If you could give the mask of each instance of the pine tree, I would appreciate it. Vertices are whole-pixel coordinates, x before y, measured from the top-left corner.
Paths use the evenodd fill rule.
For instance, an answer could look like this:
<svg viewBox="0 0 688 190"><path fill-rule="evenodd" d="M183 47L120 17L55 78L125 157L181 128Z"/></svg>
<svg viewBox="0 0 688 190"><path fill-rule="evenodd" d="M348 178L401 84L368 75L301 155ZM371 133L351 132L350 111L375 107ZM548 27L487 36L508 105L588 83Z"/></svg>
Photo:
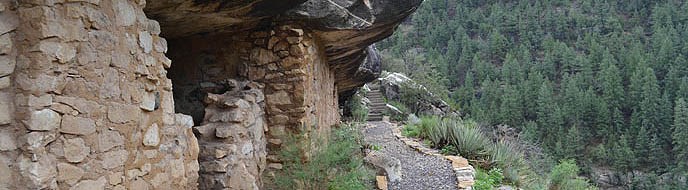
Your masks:
<svg viewBox="0 0 688 190"><path fill-rule="evenodd" d="M615 168L621 171L630 171L633 167L633 162L634 154L633 150L632 150L627 138L625 135L621 135L621 136L617 142L614 146L614 159L613 163Z"/></svg>
<svg viewBox="0 0 688 190"><path fill-rule="evenodd" d="M646 128L647 127L642 126L639 131L635 138L634 142L635 144L634 148L635 158L635 162L634 167L648 167L649 161L648 163L649 154L651 154L650 149L651 136Z"/></svg>
<svg viewBox="0 0 688 190"><path fill-rule="evenodd" d="M676 105L674 111L673 133L672 137L674 146L673 150L675 154L676 166L676 170L682 172L688 172L688 162L686 162L688 159L688 106L686 103L685 99L681 98L677 100Z"/></svg>
<svg viewBox="0 0 688 190"><path fill-rule="evenodd" d="M563 125L563 115L561 110L557 104L554 100L553 94L553 90L550 83L547 81L543 82L538 94L537 103L537 122L539 129L543 131L543 142L547 145L553 146L555 143L562 134L561 129Z"/></svg>
<svg viewBox="0 0 688 190"><path fill-rule="evenodd" d="M567 158L573 158L577 160L581 160L584 147L584 142L581 136L580 132L576 126L571 126L568 130L565 140L565 144L562 149L566 151L564 157Z"/></svg>
<svg viewBox="0 0 688 190"><path fill-rule="evenodd" d="M519 91L517 90L515 86L511 85L507 85L504 87L504 91L501 98L501 104L499 108L501 113L501 122L508 125L513 126L521 126L523 117L522 110L523 110L519 101L520 97Z"/></svg>

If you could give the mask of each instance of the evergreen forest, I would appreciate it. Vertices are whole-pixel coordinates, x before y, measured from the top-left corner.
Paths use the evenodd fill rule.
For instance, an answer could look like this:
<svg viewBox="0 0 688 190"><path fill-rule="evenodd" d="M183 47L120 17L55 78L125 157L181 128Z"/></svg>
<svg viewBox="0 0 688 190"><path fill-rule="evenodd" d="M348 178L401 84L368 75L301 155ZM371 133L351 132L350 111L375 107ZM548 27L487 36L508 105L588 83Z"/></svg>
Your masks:
<svg viewBox="0 0 688 190"><path fill-rule="evenodd" d="M637 180L638 187L650 188L662 175L687 176L688 167L688 1L681 0L439 0L426 0L413 16L403 23L393 36L377 44L383 54L383 70L404 73L447 101L466 118L476 121L485 126L507 125L519 131L519 137L540 146L552 160L574 160L580 166L584 175L589 175L593 168L608 168L620 173L640 172L650 176Z"/></svg>

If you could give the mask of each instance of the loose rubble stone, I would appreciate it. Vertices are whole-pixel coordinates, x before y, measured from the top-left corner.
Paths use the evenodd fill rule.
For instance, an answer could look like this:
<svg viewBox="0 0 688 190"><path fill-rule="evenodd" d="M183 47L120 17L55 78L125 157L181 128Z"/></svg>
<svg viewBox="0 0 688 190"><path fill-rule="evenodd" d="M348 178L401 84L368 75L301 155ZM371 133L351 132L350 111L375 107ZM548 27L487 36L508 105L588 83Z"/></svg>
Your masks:
<svg viewBox="0 0 688 190"><path fill-rule="evenodd" d="M61 116L56 112L52 110L48 109L44 109L37 111L33 111L29 117L29 120L24 122L29 130L42 131L47 131L52 130L60 126Z"/></svg>

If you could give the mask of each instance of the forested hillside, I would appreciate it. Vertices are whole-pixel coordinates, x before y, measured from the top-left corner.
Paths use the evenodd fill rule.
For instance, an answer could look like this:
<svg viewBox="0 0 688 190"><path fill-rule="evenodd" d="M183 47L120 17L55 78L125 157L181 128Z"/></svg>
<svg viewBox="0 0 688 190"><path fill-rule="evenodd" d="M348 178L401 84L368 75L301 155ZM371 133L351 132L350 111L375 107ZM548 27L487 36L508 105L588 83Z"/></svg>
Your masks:
<svg viewBox="0 0 688 190"><path fill-rule="evenodd" d="M593 167L611 168L619 172L639 171L652 176L668 173L685 176L688 171L688 31L688 3L684 0L640 0L622 1L586 0L582 1L560 0L426 0L413 17L401 26L397 33L377 46L384 52L383 68L390 71L406 73L452 103L464 116L489 125L506 124L519 130L522 137L541 146L554 160L574 159L588 171ZM636 187L655 184L651 176L637 182Z"/></svg>

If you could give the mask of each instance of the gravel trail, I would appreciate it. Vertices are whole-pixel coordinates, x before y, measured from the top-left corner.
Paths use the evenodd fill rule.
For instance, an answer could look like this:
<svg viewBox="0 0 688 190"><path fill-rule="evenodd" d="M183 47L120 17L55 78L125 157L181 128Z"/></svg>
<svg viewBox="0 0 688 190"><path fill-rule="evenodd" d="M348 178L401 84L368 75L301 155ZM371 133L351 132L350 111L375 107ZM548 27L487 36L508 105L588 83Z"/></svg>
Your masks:
<svg viewBox="0 0 688 190"><path fill-rule="evenodd" d="M397 159L401 162L401 170L402 176L400 181L396 182L389 182L388 186L389 190L432 190L457 189L457 179L449 161L442 158L421 153L411 148L395 137L391 130L392 124L385 122L369 122L367 127L364 130L364 138L366 143L380 147L381 152Z"/></svg>

